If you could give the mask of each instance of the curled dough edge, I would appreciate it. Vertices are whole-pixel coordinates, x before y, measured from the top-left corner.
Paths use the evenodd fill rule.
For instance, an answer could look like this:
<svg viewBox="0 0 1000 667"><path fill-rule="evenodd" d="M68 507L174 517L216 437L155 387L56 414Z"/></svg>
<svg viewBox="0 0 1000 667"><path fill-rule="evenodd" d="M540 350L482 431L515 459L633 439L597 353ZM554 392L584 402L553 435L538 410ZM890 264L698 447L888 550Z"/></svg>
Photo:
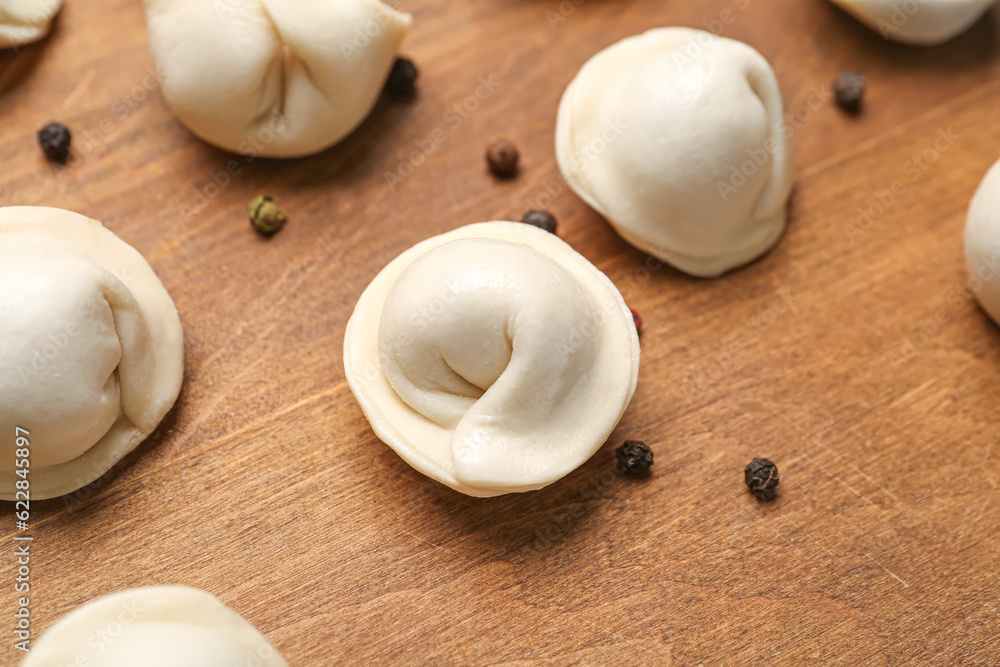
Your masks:
<svg viewBox="0 0 1000 667"><path fill-rule="evenodd" d="M89 448L65 462L31 468L31 499L46 499L70 493L95 481L146 438L156 427L177 400L183 379L183 332L174 303L160 281L142 255L97 221L66 210L43 207L0 207L0 253L19 249L50 248L54 254L72 256L91 269L90 274L101 276L94 282L112 314L122 354L113 374L120 387L118 416L104 434ZM18 475L12 466L0 470L0 499L14 500ZM18 421L16 397L4 400L0 422ZM41 425L16 423L30 431ZM32 447L44 447L45 442L32 442ZM19 261L30 261L31 257L20 257Z"/></svg>
<svg viewBox="0 0 1000 667"><path fill-rule="evenodd" d="M623 414L636 387L640 348L632 315L617 289L605 275L555 235L522 223L497 221L469 225L419 243L388 264L363 293L345 332L344 359L348 383L377 436L417 470L469 496L486 497L541 488L565 476L592 456L605 442ZM415 302L410 293L400 302L432 313L435 302L447 303L423 326L408 312L384 314L396 291L407 286L407 272L428 257L427 267L457 265L462 251L467 252L469 275L460 276L455 299L442 299L441 283L428 283L428 273L422 269L416 284L427 284L429 292ZM528 266L542 258L535 268L506 269L510 253L522 257ZM523 280L530 275L539 291L550 291L544 297L533 294ZM398 343L399 364L387 351ZM411 336L401 327L408 320L414 324ZM582 298L590 312L578 313ZM537 305L524 307L525 299L537 299ZM561 311L556 301L564 301L569 308ZM456 342L449 354L448 335ZM386 327L396 333L387 341ZM493 243L493 254L482 247Z"/></svg>

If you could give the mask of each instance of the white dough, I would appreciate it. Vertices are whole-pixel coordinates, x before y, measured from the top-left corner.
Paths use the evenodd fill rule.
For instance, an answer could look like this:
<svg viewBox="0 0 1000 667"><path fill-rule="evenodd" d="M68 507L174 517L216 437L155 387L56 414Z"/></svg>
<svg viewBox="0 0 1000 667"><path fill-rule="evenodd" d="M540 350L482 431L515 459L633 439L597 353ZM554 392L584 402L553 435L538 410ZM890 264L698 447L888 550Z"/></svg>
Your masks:
<svg viewBox="0 0 1000 667"><path fill-rule="evenodd" d="M780 91L772 69L761 55L745 44L687 28L660 28L622 40L591 57L567 88L560 104L556 130L556 154L561 173L576 193L608 220L623 237L633 245L694 276L713 277L751 261L769 250L782 235L793 178L793 158L787 138Z"/></svg>
<svg viewBox="0 0 1000 667"><path fill-rule="evenodd" d="M363 293L346 329L344 355L348 383L378 436L417 470L463 493L481 497L538 489L558 480L585 462L607 440L635 392L639 363L639 343L633 318L617 289L603 273L556 236L527 224L500 221L469 225L421 242L387 265Z"/></svg>
<svg viewBox="0 0 1000 667"><path fill-rule="evenodd" d="M1000 162L996 162L987 173L973 198L968 212L965 233L965 250L968 269L972 279L970 285L975 288L976 295L983 308L996 323L1000 324Z"/></svg>
<svg viewBox="0 0 1000 667"><path fill-rule="evenodd" d="M102 475L143 440L155 428L177 399L183 375L183 343L181 326L173 302L143 257L98 222L66 210L36 207L0 207L0 499L14 500L17 488L16 428L28 429L31 499L51 498L79 489Z"/></svg>
<svg viewBox="0 0 1000 667"><path fill-rule="evenodd" d="M182 123L206 142L237 153L275 157L296 157L320 152L338 142L362 122L375 104L395 58L396 52L412 19L375 0L144 0L150 43L165 99Z"/></svg>
<svg viewBox="0 0 1000 667"><path fill-rule="evenodd" d="M21 663L21 667L62 667L85 664L89 667L229 667L254 665L258 667L289 667L287 663L265 637L244 619L206 591L180 586L157 586L128 590L98 598L76 609L61 619L44 633Z"/></svg>
<svg viewBox="0 0 1000 667"><path fill-rule="evenodd" d="M0 49L7 49L38 41L49 33L53 19L62 7L62 0L0 0Z"/></svg>
<svg viewBox="0 0 1000 667"><path fill-rule="evenodd" d="M996 0L831 0L836 4L887 39L915 45L935 45L948 41L968 29L987 11L995 4Z"/></svg>

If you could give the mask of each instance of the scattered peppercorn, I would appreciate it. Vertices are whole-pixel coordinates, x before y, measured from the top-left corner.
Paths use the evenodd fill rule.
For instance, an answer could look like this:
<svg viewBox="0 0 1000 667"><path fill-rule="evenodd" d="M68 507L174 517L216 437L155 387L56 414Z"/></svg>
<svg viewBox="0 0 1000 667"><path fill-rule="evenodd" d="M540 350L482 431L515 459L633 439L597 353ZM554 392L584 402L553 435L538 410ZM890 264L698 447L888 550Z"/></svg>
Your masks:
<svg viewBox="0 0 1000 667"><path fill-rule="evenodd" d="M538 227L550 233L555 234L557 227L557 222L555 217L549 212L545 210L531 209L523 215L521 222Z"/></svg>
<svg viewBox="0 0 1000 667"><path fill-rule="evenodd" d="M755 458L745 468L745 482L750 491L760 500L771 500L775 497L777 487L779 483L779 473L775 463L765 458Z"/></svg>
<svg viewBox="0 0 1000 667"><path fill-rule="evenodd" d="M631 312L636 328L637 332L641 333L642 328L643 320L640 314L634 308L628 308Z"/></svg>
<svg viewBox="0 0 1000 667"><path fill-rule="evenodd" d="M649 470L653 463L654 455L650 448L643 441L627 440L615 450L619 471L626 474L640 474Z"/></svg>
<svg viewBox="0 0 1000 667"><path fill-rule="evenodd" d="M502 178L510 178L516 175L518 170L519 152L512 142L506 139L495 139L490 144L486 153L486 158L490 168L494 174Z"/></svg>
<svg viewBox="0 0 1000 667"><path fill-rule="evenodd" d="M407 99L413 96L415 92L415 83L420 73L413 62L407 58L397 57L391 69L385 85L386 92L390 98L397 101Z"/></svg>
<svg viewBox="0 0 1000 667"><path fill-rule="evenodd" d="M256 230L263 235L269 236L277 232L285 225L287 217L282 208L275 203L273 197L269 195L261 195L252 200L248 207L248 211L251 223Z"/></svg>
<svg viewBox="0 0 1000 667"><path fill-rule="evenodd" d="M857 113L860 109L866 86L865 77L858 73L846 72L839 75L834 82L833 86L834 90L836 103L843 109L851 113Z"/></svg>
<svg viewBox="0 0 1000 667"><path fill-rule="evenodd" d="M61 163L65 163L69 155L71 144L71 134L68 128L59 123L53 122L42 128L38 133L38 139L42 149L50 161Z"/></svg>

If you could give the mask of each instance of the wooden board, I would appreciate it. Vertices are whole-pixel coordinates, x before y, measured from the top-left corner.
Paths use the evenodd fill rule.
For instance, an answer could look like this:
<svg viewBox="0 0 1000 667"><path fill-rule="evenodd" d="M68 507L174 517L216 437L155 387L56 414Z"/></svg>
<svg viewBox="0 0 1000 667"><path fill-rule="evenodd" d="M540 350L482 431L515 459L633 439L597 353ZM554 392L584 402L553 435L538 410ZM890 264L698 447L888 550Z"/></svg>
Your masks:
<svg viewBox="0 0 1000 667"><path fill-rule="evenodd" d="M142 10L138 0L69 1L50 39L0 60L0 203L62 206L101 220L146 256L176 301L186 332L186 382L179 404L156 434L93 490L33 507L32 610L36 632L94 596L152 583L183 583L210 590L260 628L294 665L374 664L509 665L629 664L996 664L1000 659L1000 444L1000 332L966 296L962 235L966 207L983 173L1000 155L1000 11L995 10L960 39L937 49L915 49L887 43L822 0L705 0L687 3L646 0L400 0L416 19L404 49L421 67L419 98L405 105L382 104L354 136L325 154L293 162L236 158L195 140L169 113L151 77ZM428 482L375 438L346 386L341 358L344 325L360 292L383 265L413 243L466 223L519 215L534 202L556 212L561 236L608 274L646 319L639 389L612 441L574 474L540 492L481 501ZM787 236L764 260L717 281L699 281L646 261L564 186L554 166L553 125L560 94L577 70L596 50L647 28L670 24L719 28L725 35L751 43L773 63L796 127L797 184ZM72 126L82 158L70 169L49 166L35 144L34 131L53 118ZM646 439L656 450L655 474L645 481L609 476L613 447L626 438ZM515 182L498 183L486 172L482 151L492 135L509 135L522 149L525 170ZM292 217L286 229L268 241L251 232L244 213L249 199L263 191L275 195ZM742 486L743 466L756 454L778 462L783 479L778 501L760 505ZM830 81L842 70L862 70L871 85L864 114L855 120L829 100ZM13 508L4 503L5 574L4 617L13 613ZM235 158L240 173L216 187L212 180ZM2 664L18 660L7 628ZM390 190L385 176L402 168L406 178ZM896 180L904 190L881 205Z"/></svg>

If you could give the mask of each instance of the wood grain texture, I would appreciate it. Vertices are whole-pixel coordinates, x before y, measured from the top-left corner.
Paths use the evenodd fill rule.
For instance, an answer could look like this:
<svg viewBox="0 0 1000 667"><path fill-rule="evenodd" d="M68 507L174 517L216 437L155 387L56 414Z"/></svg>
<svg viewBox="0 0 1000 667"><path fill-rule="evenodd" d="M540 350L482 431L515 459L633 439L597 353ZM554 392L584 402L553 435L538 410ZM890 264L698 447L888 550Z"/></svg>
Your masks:
<svg viewBox="0 0 1000 667"><path fill-rule="evenodd" d="M400 0L416 21L403 49L421 66L420 96L406 105L382 104L349 140L320 156L287 162L233 157L197 141L169 113L152 80L141 4L135 0L69 0L49 40L0 59L0 203L61 206L101 220L146 256L176 301L186 332L186 383L178 405L155 435L92 490L34 508L32 607L37 631L92 597L143 584L182 583L208 589L259 627L294 665L377 664L503 665L668 664L999 664L1000 608L1000 333L966 296L962 238L965 210L981 176L1000 155L1000 10L943 48L915 49L887 43L822 0L701 0L687 3L646 0ZM346 386L341 357L344 326L361 291L384 264L420 239L471 222L518 216L533 202L556 212L561 236L608 274L645 318L640 384L632 404L609 444L574 474L541 492L483 500L467 498L422 478L375 438ZM660 25L694 26L732 16L723 34L752 44L773 63L796 126L797 186L787 236L765 259L717 281L696 280L659 266L620 240L558 177L553 154L554 117L562 90L589 55L621 38ZM72 126L81 158L69 169L48 166L35 144L34 131L53 118ZM644 481L611 476L612 447L627 437L647 440L656 450L654 474ZM489 137L507 134L522 147L524 169L519 179L501 184L487 174L482 154ZM254 235L244 215L247 202L262 191L275 195L291 215L287 228L269 241ZM742 486L742 467L756 454L777 461L783 480L778 501L759 505ZM834 75L847 69L865 72L870 86L865 112L857 119L842 114L827 96ZM494 87L459 124L446 114L492 76ZM430 137L435 150L411 171L404 165ZM18 660L7 628L1 627L3 665ZM222 188L212 181L235 158L241 171ZM13 508L3 504L3 536L12 545ZM406 179L390 190L385 177L402 166ZM895 180L905 189L877 208ZM16 595L6 587L2 607L11 612ZM934 141L950 131L954 140L943 150ZM0 569L13 582L13 556ZM859 208L877 215L859 224Z"/></svg>

